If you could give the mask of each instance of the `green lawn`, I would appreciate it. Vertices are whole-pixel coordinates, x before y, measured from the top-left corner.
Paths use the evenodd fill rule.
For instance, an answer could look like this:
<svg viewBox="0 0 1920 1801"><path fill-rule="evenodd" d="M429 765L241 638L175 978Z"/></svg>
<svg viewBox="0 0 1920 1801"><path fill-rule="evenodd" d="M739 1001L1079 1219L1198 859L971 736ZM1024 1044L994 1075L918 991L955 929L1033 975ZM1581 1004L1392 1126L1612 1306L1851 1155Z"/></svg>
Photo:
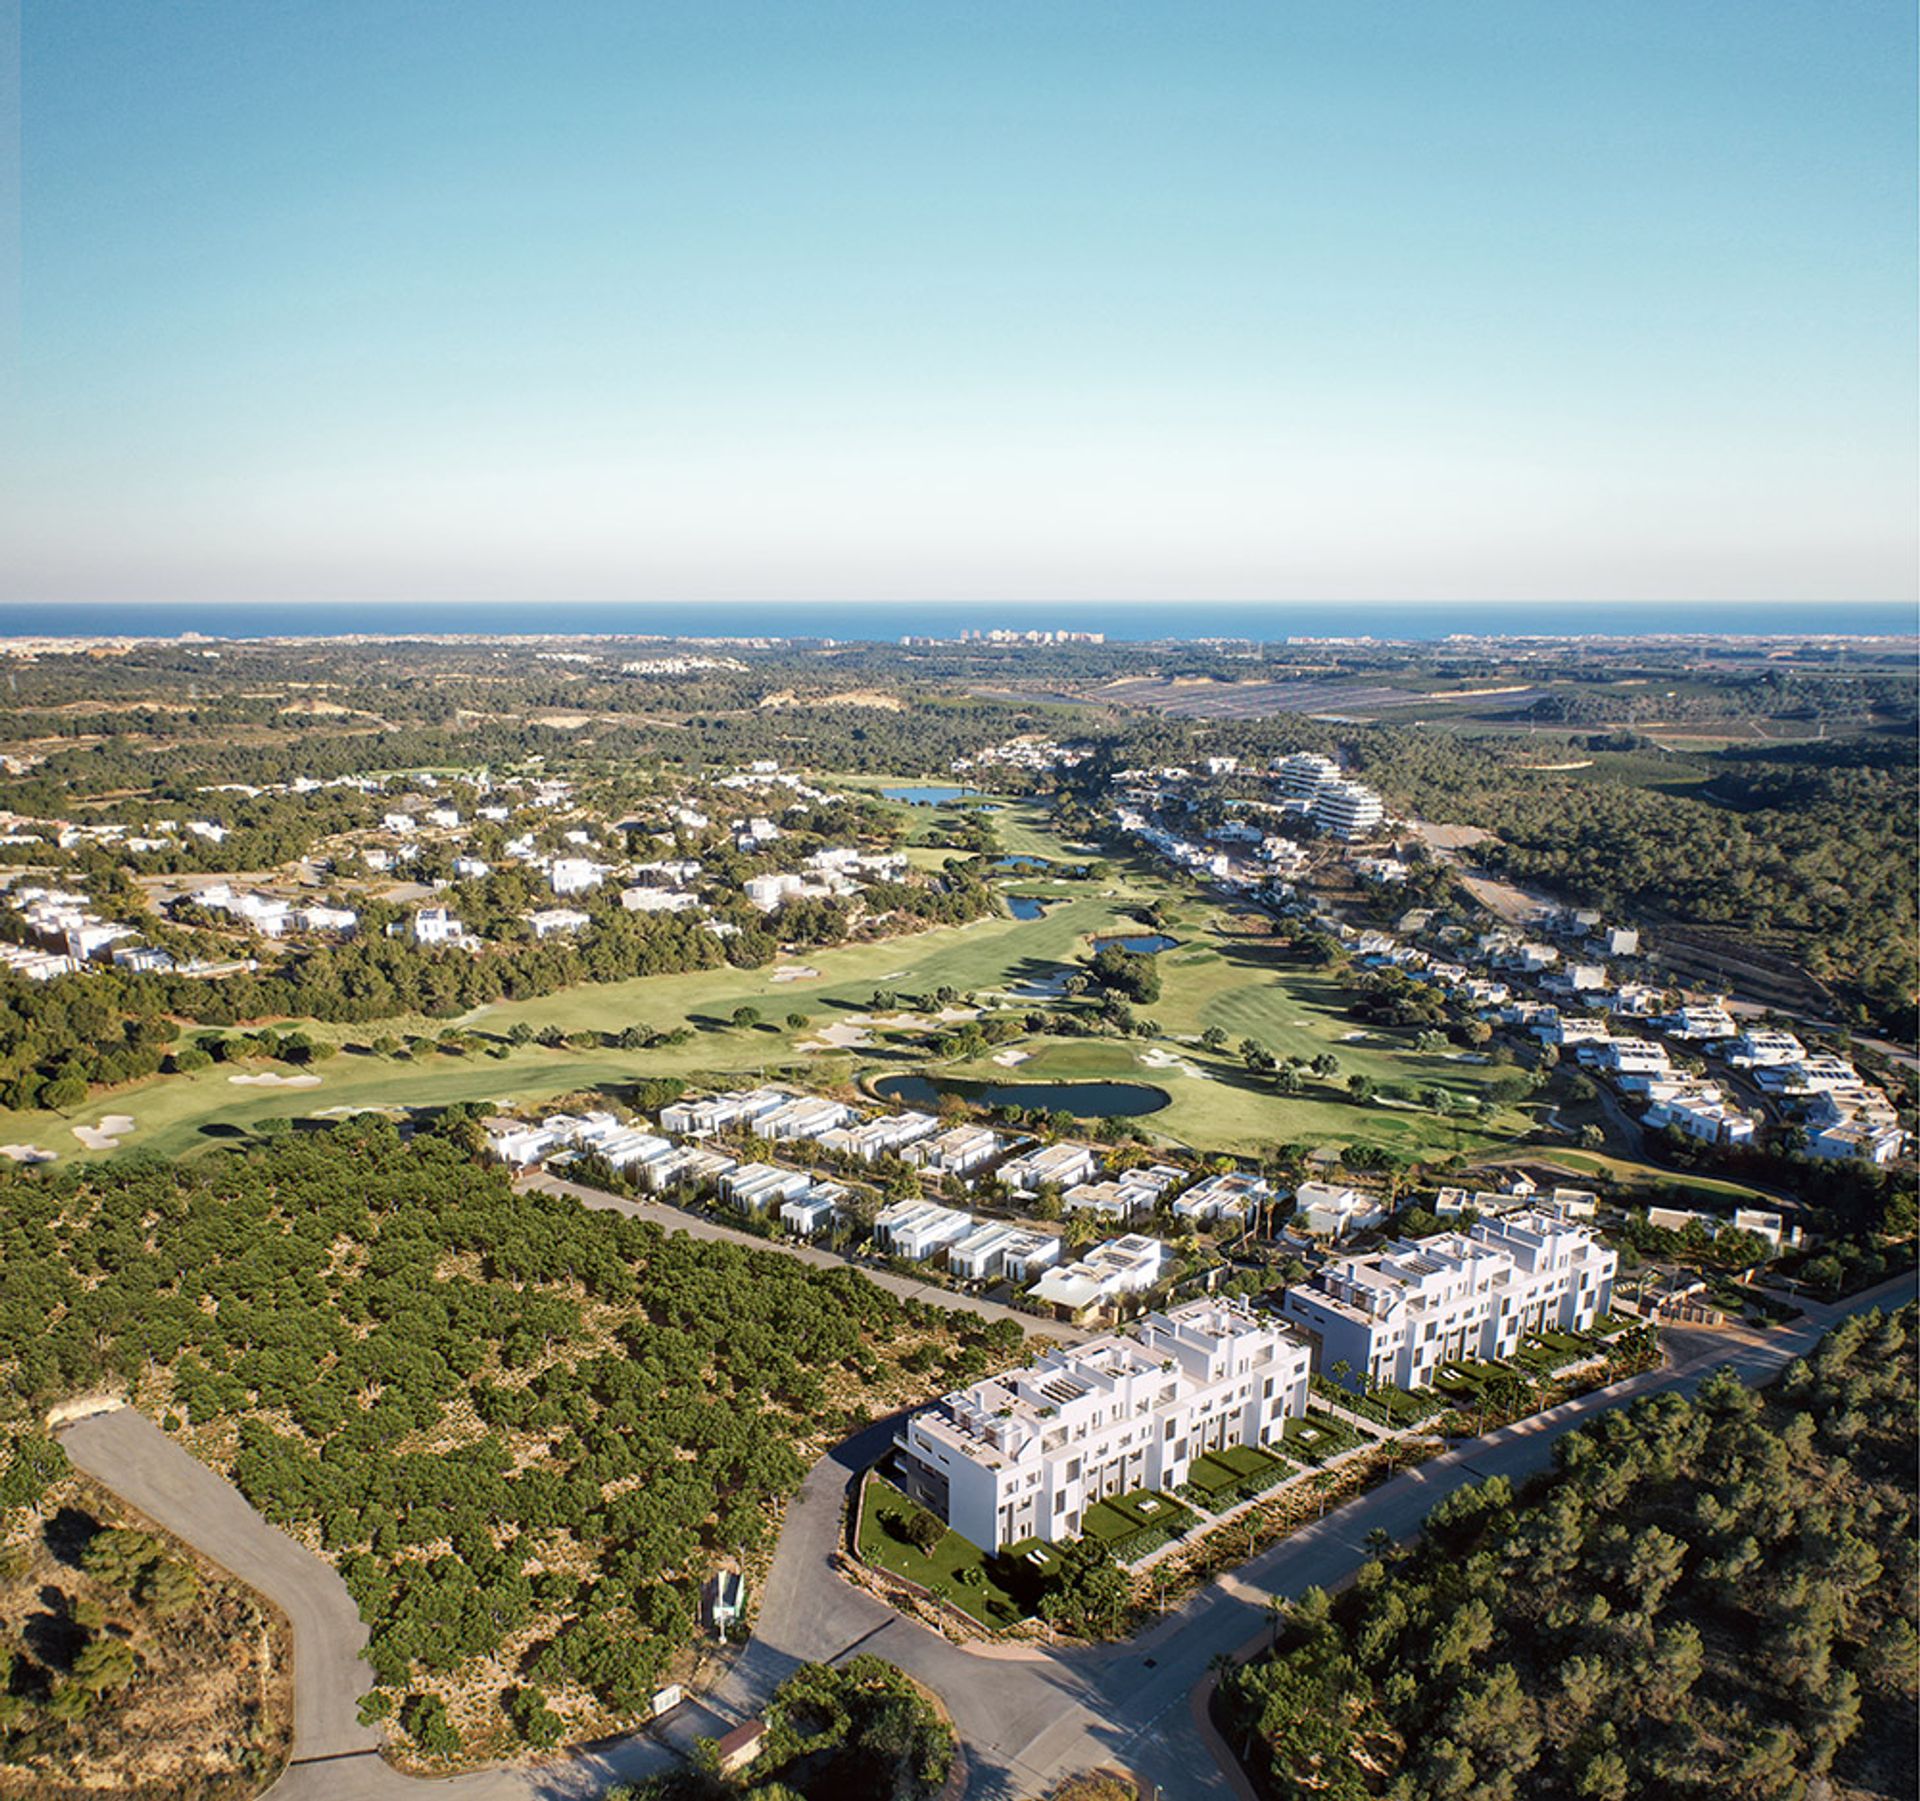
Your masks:
<svg viewBox="0 0 1920 1801"><path fill-rule="evenodd" d="M1105 1544L1120 1562L1130 1562L1177 1534L1193 1522L1195 1516L1183 1503L1159 1491L1141 1489L1105 1499L1088 1508L1081 1521L1081 1536Z"/></svg>
<svg viewBox="0 0 1920 1801"><path fill-rule="evenodd" d="M1365 1434L1324 1410L1310 1408L1306 1415L1286 1420L1283 1440L1290 1455L1304 1462L1317 1465L1338 1454L1365 1442Z"/></svg>
<svg viewBox="0 0 1920 1801"><path fill-rule="evenodd" d="M1209 1510L1220 1511L1275 1485L1293 1473L1294 1467L1287 1459L1259 1446L1239 1445L1205 1453L1191 1463L1186 1486Z"/></svg>
<svg viewBox="0 0 1920 1801"><path fill-rule="evenodd" d="M1029 1613L1007 1585L1019 1563L1012 1550L1004 1556L993 1556L949 1529L928 1555L911 1546L896 1528L916 1509L913 1502L875 1475L865 1483L857 1536L858 1552L863 1561L892 1572L934 1593L991 1631L1017 1624ZM1035 1580L1045 1572L1034 1569Z"/></svg>

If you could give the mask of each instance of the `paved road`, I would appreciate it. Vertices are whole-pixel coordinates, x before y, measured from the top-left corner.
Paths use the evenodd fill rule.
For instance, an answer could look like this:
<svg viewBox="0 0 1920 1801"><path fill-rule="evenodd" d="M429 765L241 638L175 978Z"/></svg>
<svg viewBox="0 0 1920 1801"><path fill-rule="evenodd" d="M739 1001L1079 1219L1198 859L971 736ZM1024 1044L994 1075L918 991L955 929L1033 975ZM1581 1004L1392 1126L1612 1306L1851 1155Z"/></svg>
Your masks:
<svg viewBox="0 0 1920 1801"><path fill-rule="evenodd" d="M789 1507L752 1641L700 1714L680 1720L676 1742L760 1711L775 1685L797 1665L871 1650L906 1669L941 1694L969 1751L969 1801L1020 1801L1089 1766L1121 1763L1166 1797L1237 1797L1236 1777L1221 1765L1190 1704L1220 1652L1250 1654L1268 1629L1267 1599L1345 1580L1366 1557L1365 1539L1376 1527L1406 1539L1447 1492L1497 1474L1518 1480L1549 1466L1555 1439L1602 1412L1654 1392L1695 1390L1712 1369L1727 1363L1751 1383L1766 1380L1813 1344L1836 1317L1913 1298L1913 1277L1902 1277L1773 1334L1670 1332L1671 1365L1504 1429L1392 1479L1219 1580L1126 1645L1051 1650L956 1646L846 1583L834 1570L849 1485L888 1445L897 1421L878 1422L819 1460ZM138 1415L123 1410L78 1421L61 1435L76 1464L275 1600L294 1622L296 1739L294 1763L270 1793L273 1801L423 1801L430 1791L372 1755L374 1735L354 1722L354 1704L371 1679L359 1654L367 1636L343 1583L330 1567L264 1523L235 1491ZM673 1753L638 1735L538 1766L488 1771L433 1784L450 1801L576 1801L669 1766Z"/></svg>
<svg viewBox="0 0 1920 1801"><path fill-rule="evenodd" d="M666 1231L786 1255L817 1268L854 1268L876 1284L900 1297L952 1311L972 1313L989 1321L1010 1320L1027 1332L1063 1342L1081 1342L1093 1334L1065 1323L1049 1321L1019 1310L863 1262L858 1262L826 1249L786 1239L769 1239L660 1202L640 1201L569 1181L541 1170L518 1177L515 1186L573 1198L591 1210L613 1211L654 1223Z"/></svg>

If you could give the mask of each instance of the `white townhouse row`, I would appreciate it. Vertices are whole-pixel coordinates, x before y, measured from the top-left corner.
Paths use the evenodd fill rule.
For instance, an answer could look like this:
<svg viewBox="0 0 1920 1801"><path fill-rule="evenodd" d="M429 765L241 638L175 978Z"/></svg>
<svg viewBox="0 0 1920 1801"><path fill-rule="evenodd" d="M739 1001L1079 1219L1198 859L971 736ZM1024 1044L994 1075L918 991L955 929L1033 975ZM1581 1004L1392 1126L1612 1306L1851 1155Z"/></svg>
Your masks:
<svg viewBox="0 0 1920 1801"><path fill-rule="evenodd" d="M916 1139L901 1150L902 1160L911 1166L963 1178L991 1163L1005 1152L1013 1140L980 1125L957 1125L933 1137Z"/></svg>
<svg viewBox="0 0 1920 1801"><path fill-rule="evenodd" d="M959 1390L909 1420L897 1443L906 1491L981 1548L995 1552L1030 1538L1056 1543L1079 1534L1087 1509L1103 1498L1145 1489L1169 1490L1186 1481L1195 1459L1214 1449L1278 1444L1288 1418L1304 1413L1308 1400L1310 1349L1297 1331L1255 1315L1242 1301L1218 1298L1195 1301L1142 1320L1137 1338L1114 1335L1043 1355L1034 1364Z"/></svg>
<svg viewBox="0 0 1920 1801"><path fill-rule="evenodd" d="M1000 1179L1016 1194L1032 1194L1049 1184L1064 1191L1097 1178L1104 1161L1102 1154L1092 1146L1072 1141L1062 1141L1038 1147L1006 1160L997 1173Z"/></svg>
<svg viewBox="0 0 1920 1801"><path fill-rule="evenodd" d="M825 1097L795 1094L780 1089L764 1087L671 1103L660 1114L661 1129L675 1137L704 1137L739 1126L755 1136L775 1142L796 1139L817 1139L855 1120L854 1110L845 1103Z"/></svg>
<svg viewBox="0 0 1920 1801"><path fill-rule="evenodd" d="M295 902L234 889L226 883L207 886L180 898L245 921L267 938L278 938L291 931L352 933L358 923L356 911L310 902Z"/></svg>
<svg viewBox="0 0 1920 1801"><path fill-rule="evenodd" d="M1095 1246L1074 1262L1047 1270L1029 1291L1031 1298L1065 1318L1074 1319L1109 1308L1119 1298L1148 1291L1162 1280L1173 1260L1171 1249L1161 1240L1141 1234L1129 1234Z"/></svg>
<svg viewBox="0 0 1920 1801"><path fill-rule="evenodd" d="M1334 1260L1286 1294L1284 1312L1315 1338L1317 1368L1357 1388L1370 1380L1411 1389L1428 1385L1441 1364L1458 1359L1491 1360L1510 1356L1528 1331L1583 1331L1610 1308L1618 1256L1587 1228L1538 1209L1477 1221L1467 1232L1447 1231L1416 1241L1400 1240L1377 1252Z"/></svg>
<svg viewBox="0 0 1920 1801"><path fill-rule="evenodd" d="M978 1223L970 1214L930 1201L909 1198L892 1204L875 1215L874 1236L881 1247L893 1255L917 1262L962 1240Z"/></svg>
<svg viewBox="0 0 1920 1801"><path fill-rule="evenodd" d="M902 1155L907 1147L939 1132L938 1121L933 1115L911 1110L897 1114L883 1114L859 1123L838 1126L820 1135L818 1142L823 1148L870 1163L882 1158Z"/></svg>
<svg viewBox="0 0 1920 1801"><path fill-rule="evenodd" d="M946 1264L950 1273L963 1280L982 1282L1003 1279L1025 1286L1059 1261L1063 1249L1059 1236L997 1220L977 1223L973 1229L947 1246Z"/></svg>
<svg viewBox="0 0 1920 1801"><path fill-rule="evenodd" d="M718 1195L741 1211L758 1218L775 1214L801 1236L812 1237L832 1222L851 1192L845 1184L807 1172L751 1161L721 1173L717 1180Z"/></svg>

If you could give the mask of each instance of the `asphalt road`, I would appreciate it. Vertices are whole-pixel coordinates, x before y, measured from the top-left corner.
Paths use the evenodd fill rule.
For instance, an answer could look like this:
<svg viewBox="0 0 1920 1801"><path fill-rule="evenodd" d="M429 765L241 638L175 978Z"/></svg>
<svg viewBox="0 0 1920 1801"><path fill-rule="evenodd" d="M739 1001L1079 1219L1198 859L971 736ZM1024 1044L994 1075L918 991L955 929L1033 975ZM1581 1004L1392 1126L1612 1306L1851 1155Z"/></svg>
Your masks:
<svg viewBox="0 0 1920 1801"><path fill-rule="evenodd" d="M1549 1466L1555 1439L1602 1412L1659 1391L1693 1392L1713 1368L1730 1364L1747 1382L1767 1381L1843 1315L1913 1298L1913 1278L1903 1277L1771 1334L1671 1332L1671 1365L1496 1432L1397 1477L1241 1566L1123 1646L1040 1649L956 1646L845 1582L834 1569L849 1485L888 1446L896 1421L877 1422L818 1461L789 1507L751 1643L700 1711L682 1715L668 1736L677 1743L760 1711L777 1683L798 1664L871 1651L904 1667L942 1696L968 1749L968 1801L1024 1801L1079 1769L1119 1763L1164 1797L1237 1797L1237 1776L1220 1765L1189 1704L1217 1656L1258 1650L1268 1628L1267 1599L1342 1582L1366 1559L1365 1538L1378 1527L1400 1540L1416 1534L1432 1505L1455 1488L1499 1474L1518 1481ZM237 1492L137 1414L123 1410L87 1417L61 1433L74 1463L278 1603L294 1623L296 1736L294 1760L270 1793L274 1801L425 1801L430 1789L375 1756L376 1735L354 1722L355 1703L371 1682L360 1652L367 1635L343 1583L330 1566L263 1522ZM675 1754L651 1738L637 1735L535 1766L493 1770L433 1783L431 1792L458 1801L577 1801L669 1766Z"/></svg>
<svg viewBox="0 0 1920 1801"><path fill-rule="evenodd" d="M1063 1342L1079 1342L1093 1335L1079 1327L1053 1321L864 1262L858 1262L826 1249L786 1239L769 1239L660 1202L640 1201L567 1180L541 1170L518 1177L515 1186L573 1198L590 1210L613 1211L654 1223L669 1233L684 1233L700 1238L788 1256L817 1268L853 1267L877 1285L898 1296L955 1312L969 1312L989 1321L1010 1320L1027 1332Z"/></svg>

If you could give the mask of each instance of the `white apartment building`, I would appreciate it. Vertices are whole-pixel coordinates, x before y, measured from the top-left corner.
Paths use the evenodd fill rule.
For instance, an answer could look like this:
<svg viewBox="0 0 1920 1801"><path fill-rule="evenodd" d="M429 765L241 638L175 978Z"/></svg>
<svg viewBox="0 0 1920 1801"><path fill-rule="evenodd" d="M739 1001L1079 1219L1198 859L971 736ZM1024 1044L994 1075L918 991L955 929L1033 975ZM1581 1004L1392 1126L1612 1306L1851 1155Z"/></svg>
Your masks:
<svg viewBox="0 0 1920 1801"><path fill-rule="evenodd" d="M1281 793L1291 798L1312 802L1322 789L1342 779L1339 767L1335 760L1316 753L1301 752L1278 761L1273 766L1272 775Z"/></svg>
<svg viewBox="0 0 1920 1801"><path fill-rule="evenodd" d="M812 1187L812 1178L805 1172L757 1162L742 1163L720 1177L718 1185L719 1196L744 1212L756 1215L764 1214L808 1193Z"/></svg>
<svg viewBox="0 0 1920 1801"><path fill-rule="evenodd" d="M1239 1300L1204 1299L1144 1319L1137 1339L1116 1335L1045 1354L1033 1364L955 1392L909 1420L898 1444L906 1491L983 1549L998 1551L1030 1537L1053 1543L1077 1535L1088 1507L1106 1497L1144 1489L1172 1490L1187 1479L1193 1460L1212 1449L1278 1443L1287 1418L1305 1412L1311 1351L1298 1332L1258 1317Z"/></svg>
<svg viewBox="0 0 1920 1801"><path fill-rule="evenodd" d="M874 1235L879 1244L891 1254L918 1262L964 1238L978 1223L967 1213L924 1200L903 1200L881 1210L874 1218Z"/></svg>
<svg viewBox="0 0 1920 1801"><path fill-rule="evenodd" d="M1347 781L1335 781L1322 787L1311 803L1310 816L1326 831L1345 842L1371 836L1385 819L1384 807L1377 793L1365 784Z"/></svg>
<svg viewBox="0 0 1920 1801"><path fill-rule="evenodd" d="M1458 1359L1490 1360L1510 1356L1528 1331L1585 1329L1610 1308L1617 1256L1587 1228L1536 1208L1480 1220L1468 1232L1446 1231L1418 1241L1400 1240L1377 1252L1335 1260L1317 1272L1312 1283L1287 1290L1285 1314L1314 1336L1317 1369L1330 1376L1343 1363L1345 1382L1357 1389L1368 1380L1414 1389L1428 1384L1441 1364Z"/></svg>
<svg viewBox="0 0 1920 1801"><path fill-rule="evenodd" d="M1003 1222L985 1221L947 1247L947 1270L964 1281L986 1281L1003 1278L1024 1285L1059 1262L1062 1241L1056 1236Z"/></svg>
<svg viewBox="0 0 1920 1801"><path fill-rule="evenodd" d="M1103 1157L1093 1147L1070 1141L1062 1141L1051 1145L1040 1146L1009 1159L998 1172L1000 1178L1016 1193L1035 1193L1044 1185L1051 1184L1063 1190L1094 1180L1100 1169Z"/></svg>

